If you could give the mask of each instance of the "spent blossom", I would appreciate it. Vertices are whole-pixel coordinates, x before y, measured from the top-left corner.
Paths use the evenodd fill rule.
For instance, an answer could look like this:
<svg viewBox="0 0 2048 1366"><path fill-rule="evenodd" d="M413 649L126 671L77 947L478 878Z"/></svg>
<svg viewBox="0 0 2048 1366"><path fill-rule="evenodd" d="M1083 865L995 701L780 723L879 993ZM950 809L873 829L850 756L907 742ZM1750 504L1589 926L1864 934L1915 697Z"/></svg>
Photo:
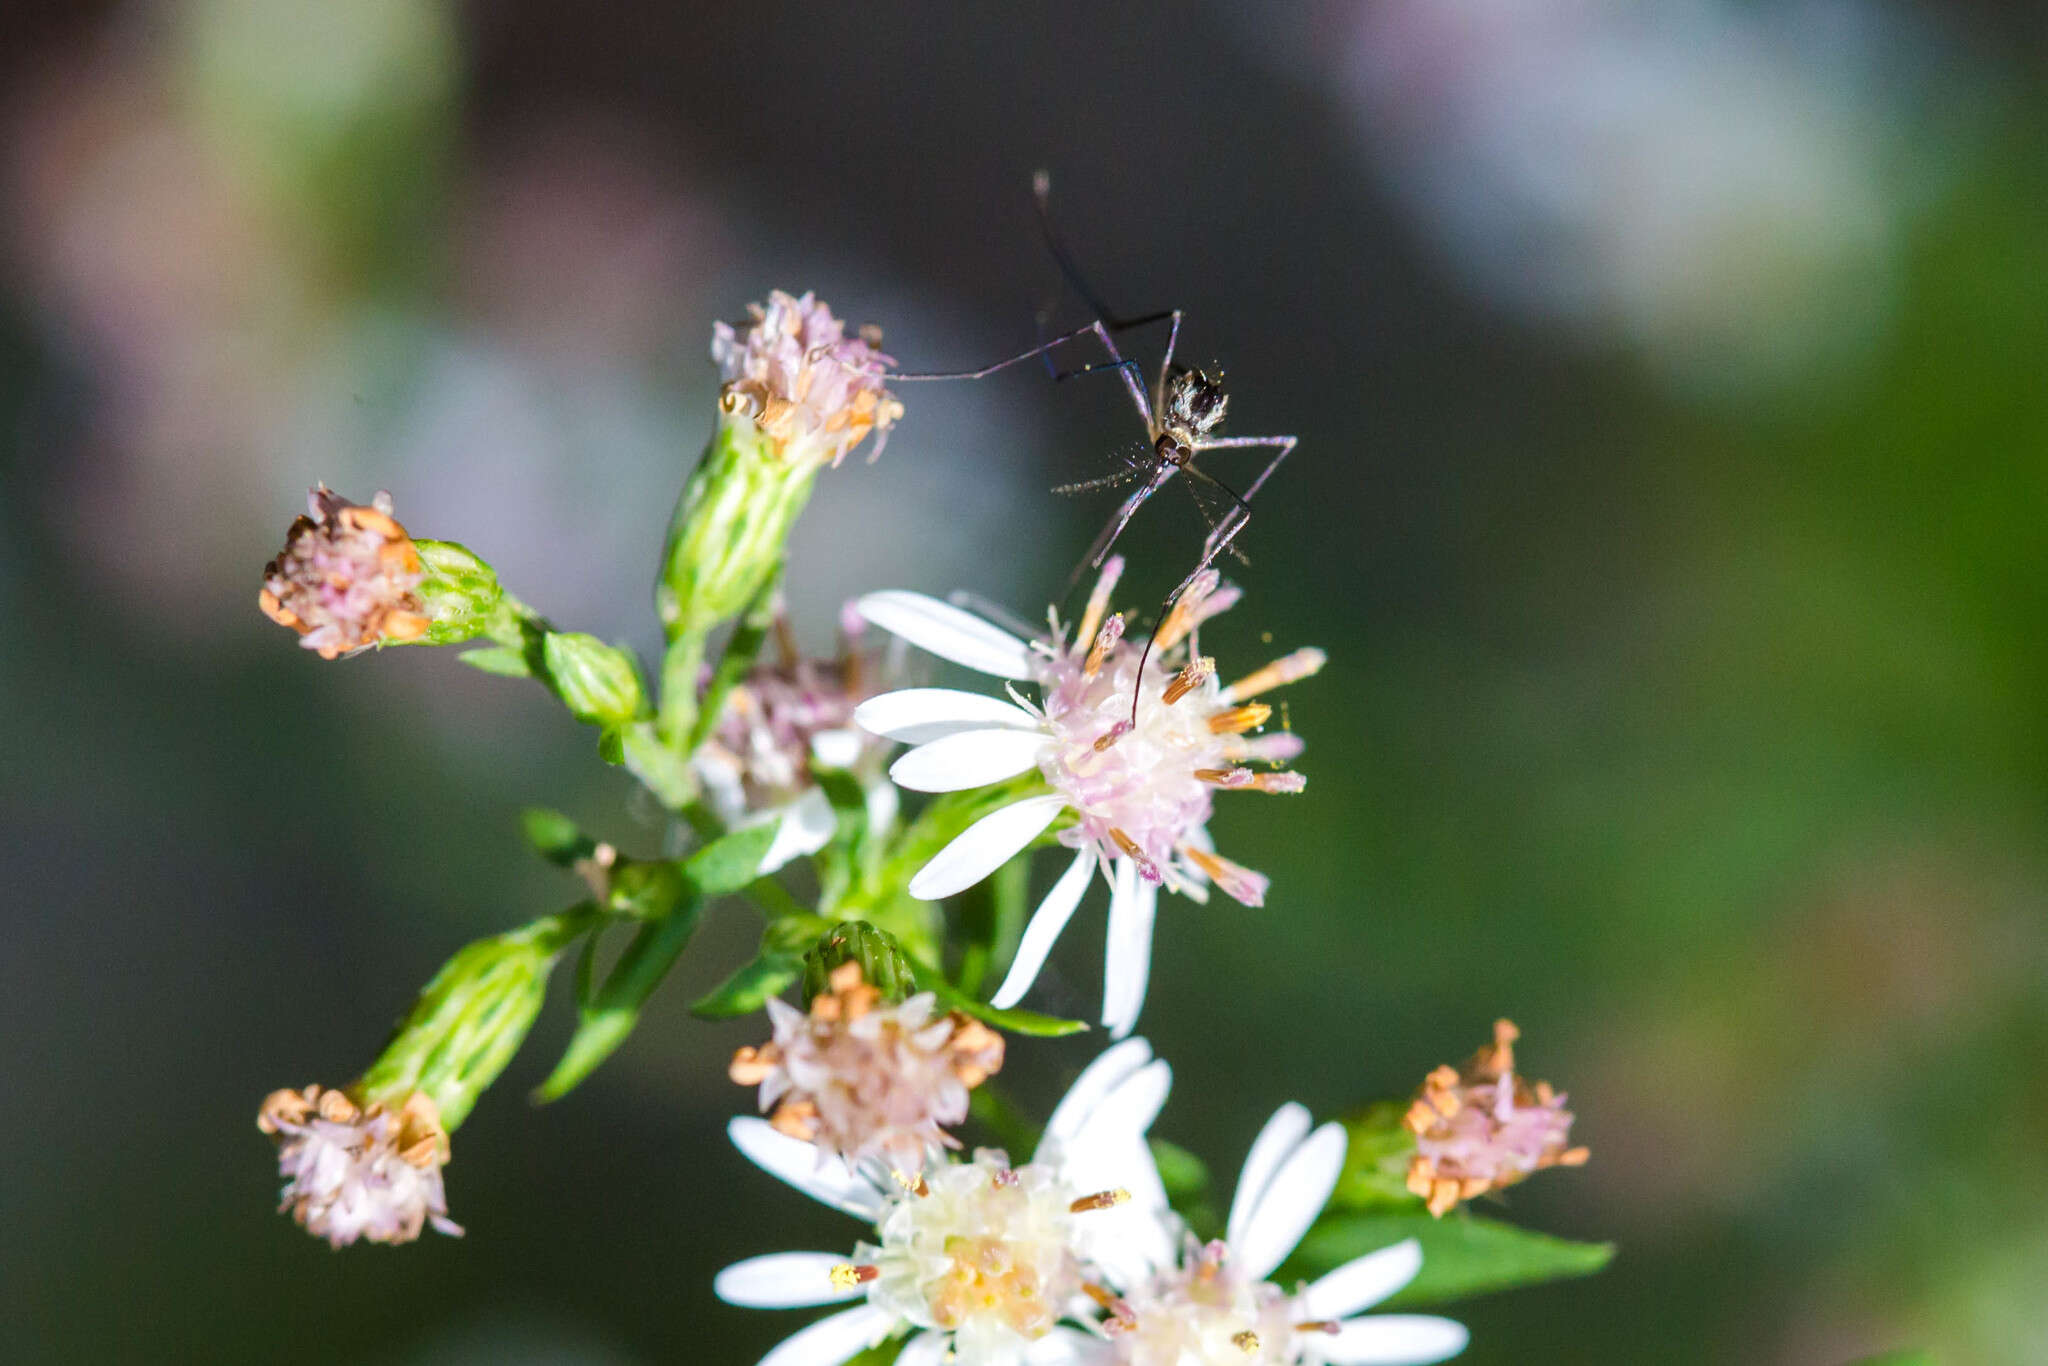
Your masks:
<svg viewBox="0 0 2048 1366"><path fill-rule="evenodd" d="M730 828L774 817L783 821L762 871L824 847L837 825L831 802L816 780L820 770L850 771L869 794L871 824L883 826L895 817L895 792L881 777L881 759L888 746L854 725L854 708L881 687L885 675L881 652L863 647L864 621L849 608L841 613L838 654L825 658L804 655L798 647L786 615L778 609L773 625L777 659L758 663L723 699L719 716L690 761L716 814Z"/></svg>
<svg viewBox="0 0 2048 1366"><path fill-rule="evenodd" d="M847 1166L755 1119L735 1119L728 1128L736 1147L767 1171L817 1199L872 1223L874 1238L857 1243L850 1258L823 1252L772 1253L729 1266L716 1277L715 1290L727 1303L762 1309L864 1301L801 1329L762 1360L775 1366L833 1366L894 1335L912 1334L897 1360L907 1366L1055 1366L1087 1360L1095 1340L1077 1326L1106 1291L1097 1277L1128 1278L1154 1250L1155 1235L1168 1215L1163 1190L1144 1150L1144 1135L1165 1099L1171 1073L1141 1040L1129 1040L1102 1055L1084 1071L1054 1113L1032 1162L1013 1166L1002 1152L980 1149L967 1161L942 1161L908 1173Z"/></svg>
<svg viewBox="0 0 2048 1366"><path fill-rule="evenodd" d="M749 305L750 323L743 328L724 323L715 325L711 353L721 375L720 406L725 413L750 418L773 442L782 460L798 465L836 464L873 431L877 439L869 459L879 456L890 427L902 414L902 406L883 385L893 359L880 351L881 331L869 325L848 338L843 323L810 291L799 297L773 290L766 305Z"/></svg>
<svg viewBox="0 0 2048 1366"><path fill-rule="evenodd" d="M1438 1362L1464 1350L1468 1332L1453 1320L1421 1315L1361 1315L1413 1279L1423 1262L1420 1247L1412 1238L1349 1261L1311 1283L1289 1290L1269 1279L1319 1215L1339 1179L1347 1148L1344 1129L1334 1122L1314 1129L1307 1109L1292 1103L1275 1112L1251 1146L1232 1199L1225 1237L1205 1244L1184 1235L1179 1263L1155 1268L1105 1305L1107 1345L1091 1360L1123 1366L1359 1366Z"/></svg>
<svg viewBox="0 0 2048 1366"><path fill-rule="evenodd" d="M806 1013L775 997L765 1002L774 1033L769 1044L739 1049L729 1070L734 1082L759 1088L759 1104L776 1130L854 1163L874 1158L904 1172L920 1172L933 1148L960 1146L944 1129L967 1118L970 1091L1002 1067L1005 1045L1001 1035L961 1013L937 1013L935 995L924 991L892 1005L864 978L858 962L845 962L832 971L829 989L814 996Z"/></svg>
<svg viewBox="0 0 2048 1366"><path fill-rule="evenodd" d="M1531 1085L1515 1072L1513 1046L1520 1033L1510 1020L1496 1021L1494 1044L1480 1048L1462 1072L1447 1065L1433 1071L1403 1120L1418 1145L1406 1179L1411 1192L1426 1199L1431 1213L1439 1217L1459 1202L1518 1182L1534 1172L1553 1166L1579 1166L1590 1158L1589 1148L1567 1146L1574 1115L1563 1108L1566 1098L1544 1081Z"/></svg>
<svg viewBox="0 0 2048 1366"><path fill-rule="evenodd" d="M404 527L393 518L391 496L380 490L368 506L357 504L320 485L309 492L308 513L292 522L283 550L267 567L258 605L272 620L300 633L302 646L328 659L387 640L402 641L418 638L430 625L417 592L423 571L418 551Z"/></svg>
<svg viewBox="0 0 2048 1366"><path fill-rule="evenodd" d="M1056 837L1075 857L1029 921L1009 973L993 999L999 1007L1014 1004L1027 991L1098 869L1111 885L1102 1022L1119 1036L1132 1029L1144 1002L1158 889L1162 886L1199 901L1212 883L1241 904L1262 906L1269 880L1217 853L1206 831L1215 791L1300 792L1304 778L1277 766L1301 753L1302 741L1290 731L1256 735L1273 713L1260 696L1321 669L1322 651L1300 649L1226 686L1197 644L1198 627L1239 600L1213 570L1198 575L1160 623L1141 676L1142 638L1127 638L1124 616L1107 610L1124 562L1108 560L1071 637L1053 613L1048 634L1030 642L961 609L909 591L872 592L856 604L867 620L938 656L1008 681L1035 687L1035 704L1009 688L1009 701L948 689L918 688L886 693L860 705L854 719L873 732L914 745L889 770L898 786L932 792L972 789L1036 770L1045 783L980 819L935 855L908 884L911 896L939 900L974 885L1028 846L1063 815L1072 820Z"/></svg>
<svg viewBox="0 0 2048 1366"><path fill-rule="evenodd" d="M279 1172L285 1181L280 1212L289 1211L306 1230L338 1249L361 1239L394 1245L415 1240L429 1223L440 1233L459 1236L463 1230L448 1218L442 1172L451 1148L434 1102L423 1092L413 1093L394 1109L379 1101L362 1106L341 1091L310 1085L301 1090L280 1089L266 1098L259 1110L258 1129L277 1138Z"/></svg>

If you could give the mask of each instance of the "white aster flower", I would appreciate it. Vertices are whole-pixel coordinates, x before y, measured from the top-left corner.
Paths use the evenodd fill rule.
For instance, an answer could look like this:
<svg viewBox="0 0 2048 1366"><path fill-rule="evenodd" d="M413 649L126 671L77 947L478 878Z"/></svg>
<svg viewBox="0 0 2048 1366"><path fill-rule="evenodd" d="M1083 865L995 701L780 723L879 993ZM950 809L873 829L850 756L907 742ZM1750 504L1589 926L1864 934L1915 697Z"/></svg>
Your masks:
<svg viewBox="0 0 2048 1366"><path fill-rule="evenodd" d="M1197 577L1161 622L1142 678L1140 641L1125 639L1123 615L1105 615L1123 561L1110 559L1071 638L1053 614L1047 636L1028 642L962 609L905 590L870 593L855 604L865 619L940 657L1037 691L1036 703L1009 687L1009 701L956 690L919 687L883 694L858 706L853 719L872 732L913 745L889 770L898 786L929 793L972 789L1037 770L1051 791L1027 794L978 820L931 859L908 885L911 896L939 900L972 886L1020 852L1064 814L1074 820L1057 838L1075 852L1073 861L1031 917L995 1005L1011 1006L1027 992L1098 868L1111 886L1102 1023L1119 1037L1134 1027L1144 1001L1159 887L1203 901L1211 882L1243 905L1263 905L1267 878L1217 855L1206 830L1214 790L1301 791L1302 775L1270 768L1301 753L1301 741L1290 731L1254 736L1272 711L1253 697L1316 672L1325 661L1321 650L1301 649L1225 687L1196 647L1195 630L1240 596L1211 570Z"/></svg>
<svg viewBox="0 0 2048 1366"><path fill-rule="evenodd" d="M904 1366L1060 1366L1081 1361L1094 1339L1061 1319L1085 1321L1095 1298L1110 1295L1094 1278L1136 1276L1157 1252L1169 1214L1143 1139L1170 1086L1170 1072L1142 1040L1130 1040L1106 1052L1085 1070L1053 1115L1033 1162L1013 1168L1001 1152L980 1150L971 1161L936 1163L920 1173L886 1172L871 1166L853 1168L758 1119L736 1118L728 1128L735 1145L756 1164L809 1195L873 1224L875 1241L858 1243L851 1258L821 1251L772 1254L729 1265L715 1280L716 1293L728 1303L764 1309L865 1301L807 1326L771 1351L759 1366L835 1366L887 1337L912 1333L898 1360Z"/></svg>
<svg viewBox="0 0 2048 1366"><path fill-rule="evenodd" d="M1290 1102L1271 1117L1247 1155L1230 1210L1225 1238L1205 1245L1188 1238L1180 1261L1130 1285L1103 1325L1109 1339L1090 1361L1130 1366L1419 1366L1453 1357L1467 1345L1468 1332L1454 1321L1425 1315L1360 1315L1413 1279L1423 1262L1419 1244L1412 1239L1366 1254L1291 1292L1269 1279L1315 1221L1339 1179L1347 1147L1344 1129L1334 1122L1312 1130L1309 1111Z"/></svg>

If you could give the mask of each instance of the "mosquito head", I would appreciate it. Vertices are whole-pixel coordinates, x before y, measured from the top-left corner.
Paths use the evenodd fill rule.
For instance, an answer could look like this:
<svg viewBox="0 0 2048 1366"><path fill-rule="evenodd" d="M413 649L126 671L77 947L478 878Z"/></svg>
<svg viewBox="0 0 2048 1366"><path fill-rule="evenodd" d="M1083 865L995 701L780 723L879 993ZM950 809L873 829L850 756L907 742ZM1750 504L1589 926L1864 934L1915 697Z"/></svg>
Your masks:
<svg viewBox="0 0 2048 1366"><path fill-rule="evenodd" d="M1168 374L1164 389L1160 424L1164 435L1172 437L1176 445L1190 447L1200 438L1220 426L1224 418L1228 400L1221 372L1213 375L1201 370L1176 367Z"/></svg>

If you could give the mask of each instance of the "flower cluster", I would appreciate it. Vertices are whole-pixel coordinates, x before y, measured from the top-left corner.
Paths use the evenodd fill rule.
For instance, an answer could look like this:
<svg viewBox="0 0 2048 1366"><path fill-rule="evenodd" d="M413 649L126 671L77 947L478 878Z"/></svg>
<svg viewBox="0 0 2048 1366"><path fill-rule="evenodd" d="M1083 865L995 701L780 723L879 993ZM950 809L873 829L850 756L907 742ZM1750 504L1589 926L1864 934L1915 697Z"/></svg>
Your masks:
<svg viewBox="0 0 2048 1366"><path fill-rule="evenodd" d="M744 329L722 322L715 325L711 353L722 381L719 403L726 414L749 417L774 443L783 460L800 465L836 464L872 432L876 435L875 459L904 408L883 385L893 359L880 351L881 330L864 326L855 337L846 337L843 323L810 292L798 297L776 290L765 305L750 305L750 322Z"/></svg>
<svg viewBox="0 0 2048 1366"><path fill-rule="evenodd" d="M651 675L628 648L555 626L505 590L488 564L460 545L410 539L382 493L366 508L319 488L264 578L262 608L326 658L388 641L491 641L463 658L491 674L539 680L662 805L676 835L658 855L635 854L551 811L527 812L528 842L579 888L569 908L463 946L425 986L383 1050L350 1088L274 1092L258 1122L276 1141L284 1210L334 1247L452 1233L442 1181L451 1137L539 1020L553 967L580 942L577 1027L536 1098L564 1096L619 1047L717 899L743 895L766 916L757 952L690 1008L711 1019L766 1013L766 1040L736 1051L728 1070L761 1110L728 1123L737 1150L773 1176L862 1221L840 1250L773 1252L728 1265L713 1283L725 1302L756 1308L840 1307L784 1339L760 1366L839 1366L864 1353L907 1366L1420 1366L1461 1352L1467 1331L1444 1317L1365 1313L1396 1292L1445 1294L1423 1280L1421 1243L1401 1240L1333 1265L1324 1240L1305 1240L1333 1200L1353 1213L1394 1204L1434 1213L1550 1166L1582 1164L1562 1095L1515 1074L1510 1023L1463 1071L1438 1068L1411 1107L1383 1103L1346 1127L1283 1104L1255 1138L1223 1220L1208 1211L1200 1162L1150 1138L1173 1083L1171 1070L1133 1030L1146 998L1159 893L1264 907L1269 878L1219 853L1209 831L1218 792L1301 794L1303 742L1270 698L1325 667L1322 650L1301 648L1226 681L1202 637L1243 595L1203 561L1149 625L1115 608L1125 561L1109 558L1076 615L1055 604L1032 632L915 592L871 591L842 610L836 654L806 655L779 601L789 538L822 470L873 434L875 451L901 415L877 332L852 336L819 300L776 292L744 328L715 330L721 416L672 516L655 589L665 651ZM1101 1018L1113 1041L1080 1073L1040 1130L1000 1088L1012 1035L1057 1036L1085 1026L1018 1008L1095 880L1110 889ZM887 676L909 646L998 679L1002 694L898 685ZM1064 867L1029 909L1030 854L1049 845ZM1181 402L1163 367L1153 404ZM885 652L862 639L868 625L895 637ZM933 795L906 816L898 791Z"/></svg>
<svg viewBox="0 0 2048 1366"><path fill-rule="evenodd" d="M774 1128L851 1163L880 1158L897 1170L918 1172L931 1148L960 1146L943 1128L966 1119L970 1092L1001 1068L1006 1045L999 1034L964 1014L937 1012L935 995L926 991L891 1006L864 978L858 962L847 962L832 970L829 990L814 997L805 1013L774 997L765 1002L774 1037L765 1045L740 1049L729 1070L734 1082L759 1088L759 1103Z"/></svg>
<svg viewBox="0 0 2048 1366"><path fill-rule="evenodd" d="M1444 1065L1433 1071L1403 1121L1415 1137L1417 1149L1408 1172L1408 1187L1439 1217L1458 1202L1513 1184L1548 1166L1582 1166L1590 1156L1588 1148L1567 1146L1573 1115L1563 1108L1566 1098L1544 1081L1532 1086L1514 1071L1513 1045L1520 1033L1509 1020L1496 1021L1494 1044L1482 1047L1462 1071Z"/></svg>
<svg viewBox="0 0 2048 1366"><path fill-rule="evenodd" d="M419 637L430 625L417 592L423 572L419 554L404 528L393 517L390 495L380 491L368 506L353 503L321 485L309 493L307 513L291 524L283 550L267 567L258 605L272 620L300 633L302 646L328 659L387 640L402 641Z"/></svg>
<svg viewBox="0 0 2048 1366"><path fill-rule="evenodd" d="M361 1106L342 1091L310 1085L302 1090L278 1090L265 1099L258 1113L258 1129L278 1138L278 1170L286 1183L280 1208L313 1234L339 1249L361 1238L382 1244L414 1241L429 1223L442 1234L461 1235L462 1229L448 1218L441 1170L449 1157L449 1143L433 1101L423 1093L412 1094L396 1110L377 1102Z"/></svg>

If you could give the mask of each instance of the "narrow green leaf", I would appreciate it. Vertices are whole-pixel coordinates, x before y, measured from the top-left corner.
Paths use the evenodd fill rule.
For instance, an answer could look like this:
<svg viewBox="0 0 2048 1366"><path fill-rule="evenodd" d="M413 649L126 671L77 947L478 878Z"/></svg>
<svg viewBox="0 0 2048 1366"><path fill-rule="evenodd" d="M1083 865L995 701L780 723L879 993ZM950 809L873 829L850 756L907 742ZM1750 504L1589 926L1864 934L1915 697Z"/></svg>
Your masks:
<svg viewBox="0 0 2048 1366"><path fill-rule="evenodd" d="M1455 1211L1439 1221L1426 1214L1343 1214L1318 1220L1289 1262L1280 1281L1316 1277L1350 1260L1411 1237L1421 1242L1424 1263L1416 1279L1386 1302L1387 1307L1432 1306L1484 1293L1596 1273L1614 1257L1615 1245L1574 1242Z"/></svg>
<svg viewBox="0 0 2048 1366"><path fill-rule="evenodd" d="M724 982L690 1006L691 1013L703 1019L734 1018L751 1014L762 1009L766 1000L787 990L802 974L801 958L764 953L740 967Z"/></svg>
<svg viewBox="0 0 2048 1366"><path fill-rule="evenodd" d="M942 974L926 965L914 964L918 990L933 992L947 1009L960 1011L1004 1031L1034 1037L1060 1037L1087 1031L1089 1026L1081 1021L1060 1018L1018 1009L997 1009L964 994L945 980Z"/></svg>
<svg viewBox="0 0 2048 1366"><path fill-rule="evenodd" d="M1930 1353L1923 1350L1909 1349L1882 1353L1858 1359L1848 1366L1938 1366L1936 1358Z"/></svg>
<svg viewBox="0 0 2048 1366"><path fill-rule="evenodd" d="M622 1044L636 1025L643 1006L685 948L698 922L698 903L692 898L676 906L660 920L642 925L604 983L579 1010L579 1024L556 1068L534 1093L541 1103L558 1099L579 1084Z"/></svg>
<svg viewBox="0 0 2048 1366"><path fill-rule="evenodd" d="M597 844L588 837L565 814L546 808L531 807L521 811L523 832L528 842L544 860L568 869L594 853Z"/></svg>
<svg viewBox="0 0 2048 1366"><path fill-rule="evenodd" d="M485 673L507 678L526 678L532 676L532 671L523 653L508 646L492 645L467 650L457 656L460 661Z"/></svg>
<svg viewBox="0 0 2048 1366"><path fill-rule="evenodd" d="M757 879L760 864L773 843L780 821L772 820L736 831L713 841L694 853L683 865L684 875L707 897L731 894L739 891Z"/></svg>

